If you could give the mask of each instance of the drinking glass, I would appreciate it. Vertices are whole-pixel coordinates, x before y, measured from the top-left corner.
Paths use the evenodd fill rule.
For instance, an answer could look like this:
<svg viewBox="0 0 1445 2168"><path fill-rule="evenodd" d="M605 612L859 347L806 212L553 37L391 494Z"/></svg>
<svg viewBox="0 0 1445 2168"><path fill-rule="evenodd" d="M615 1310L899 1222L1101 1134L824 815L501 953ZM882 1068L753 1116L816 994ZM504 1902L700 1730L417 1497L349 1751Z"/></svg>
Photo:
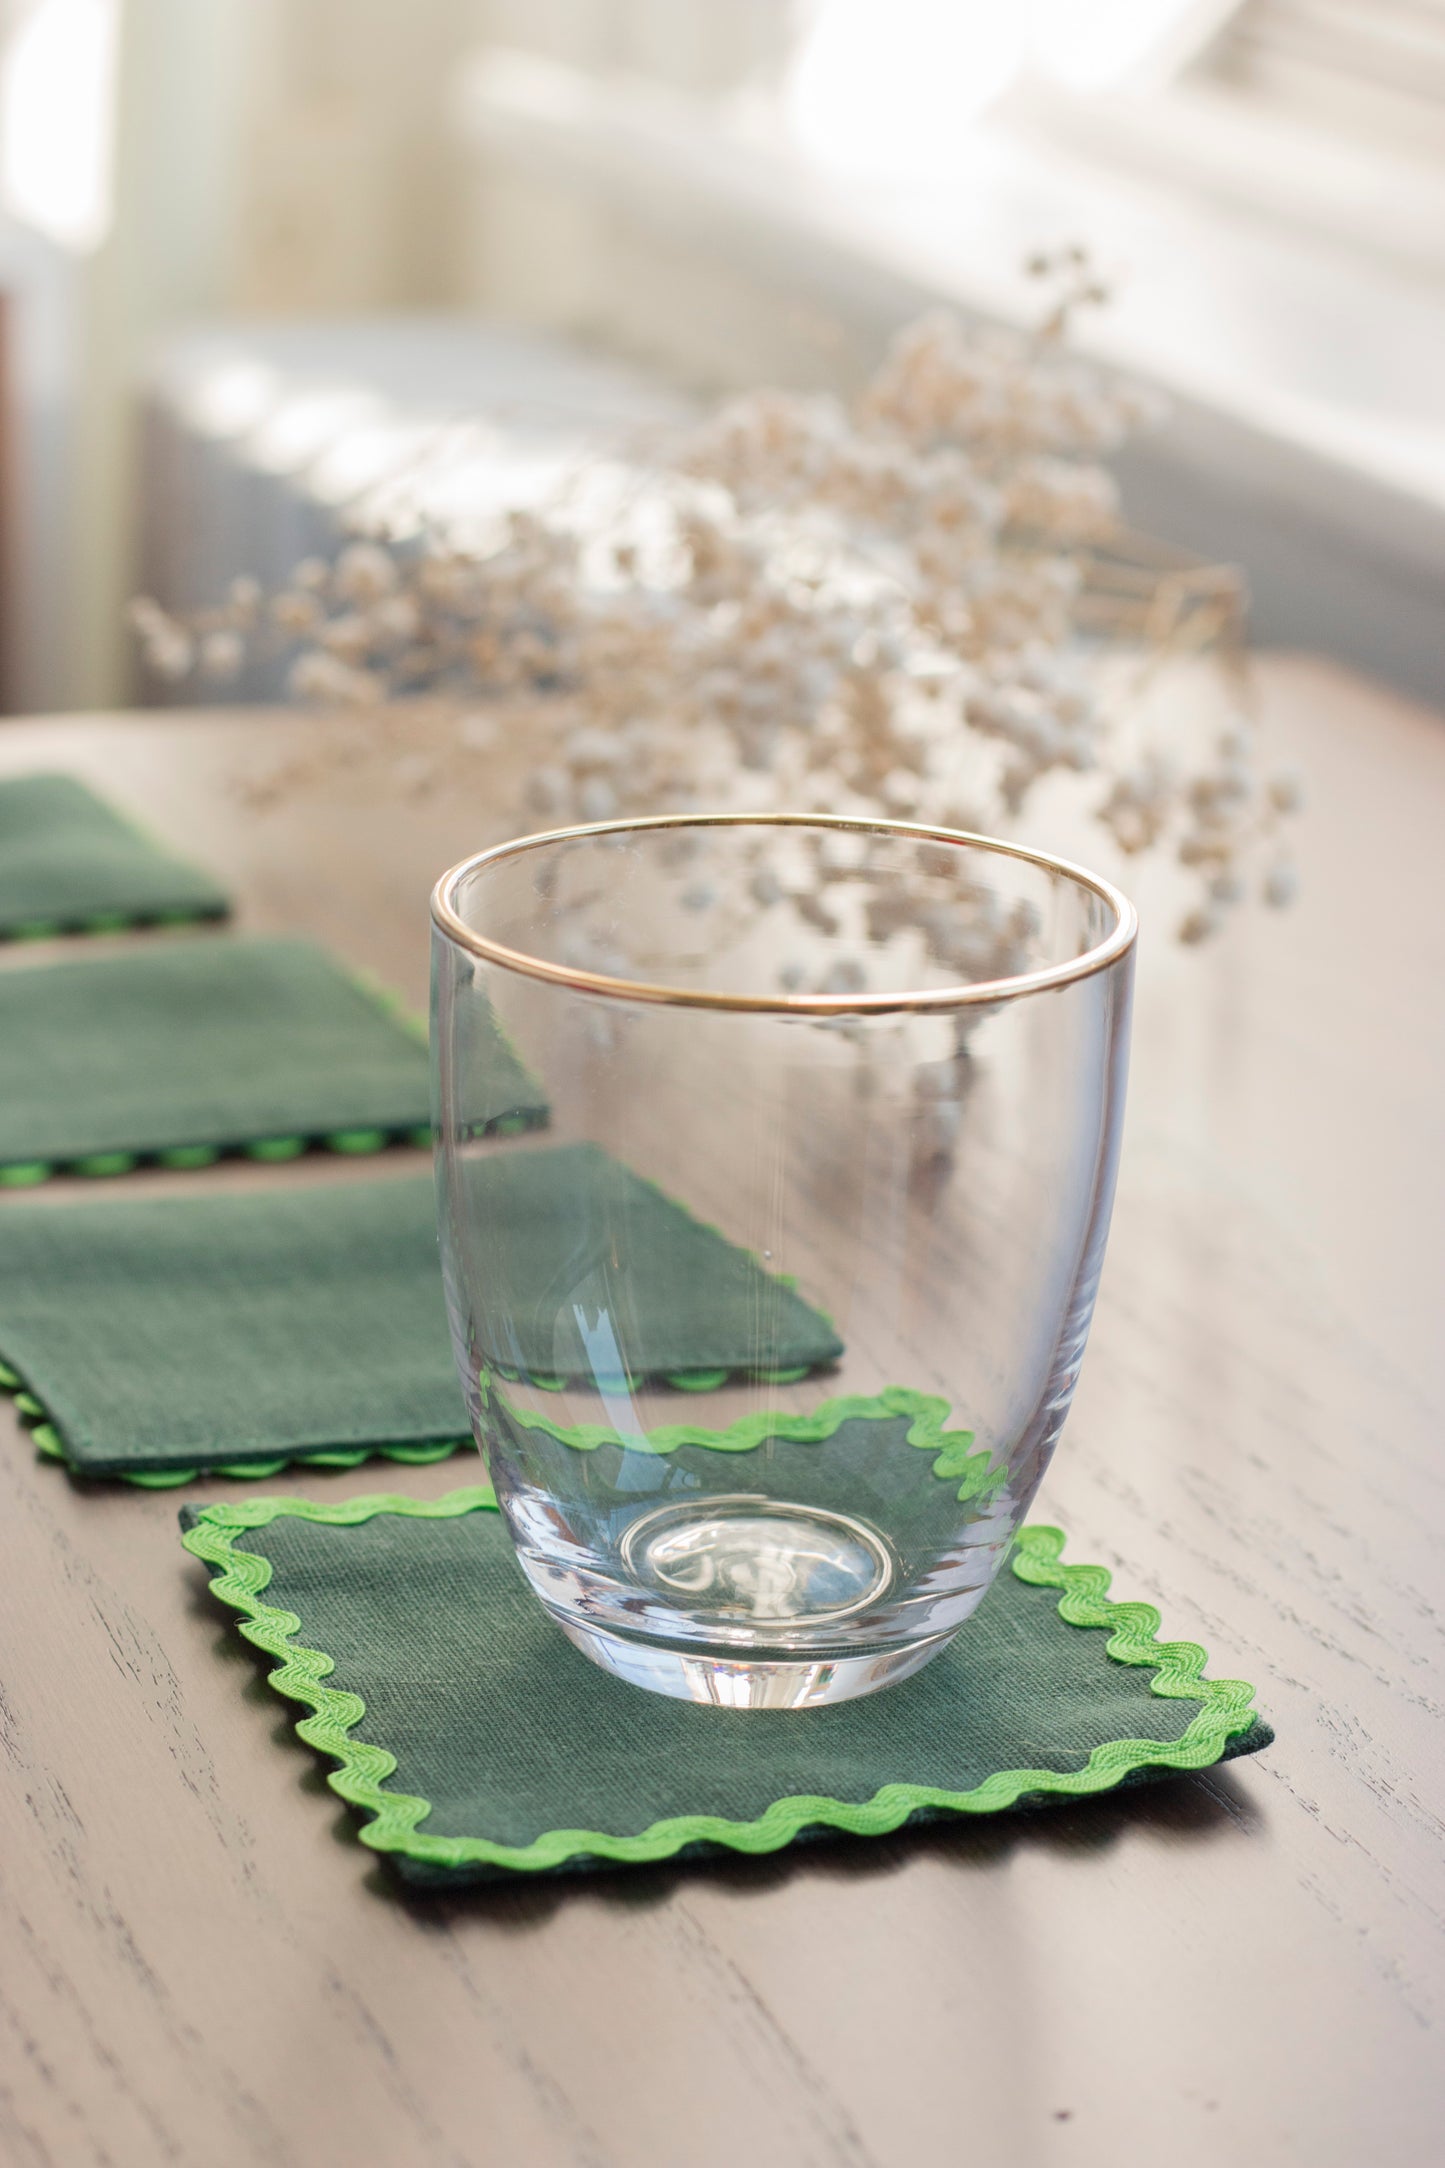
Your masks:
<svg viewBox="0 0 1445 2168"><path fill-rule="evenodd" d="M452 869L433 894L433 1052L440 1230L451 1329L470 1414L523 1575L565 1635L604 1669L647 1689L725 1706L787 1708L841 1701L906 1677L943 1648L985 1596L1045 1470L1075 1389L1104 1255L1123 1111L1136 917L1126 899L1091 872L1006 842L892 822L790 815L715 815L605 823L505 843Z"/></svg>

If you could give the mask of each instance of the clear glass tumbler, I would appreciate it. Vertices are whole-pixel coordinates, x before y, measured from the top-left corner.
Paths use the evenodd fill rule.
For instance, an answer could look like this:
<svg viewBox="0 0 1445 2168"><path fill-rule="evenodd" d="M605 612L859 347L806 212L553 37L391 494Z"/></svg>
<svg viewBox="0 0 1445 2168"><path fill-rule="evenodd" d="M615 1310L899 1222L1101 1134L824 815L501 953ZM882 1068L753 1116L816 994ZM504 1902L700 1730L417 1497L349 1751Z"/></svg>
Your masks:
<svg viewBox="0 0 1445 2168"><path fill-rule="evenodd" d="M795 1707L843 1700L905 1677L945 1646L986 1594L1048 1463L1078 1377L1107 1237L1125 1087L1136 916L1111 885L1069 864L1003 842L879 821L746 815L639 820L536 836L480 853L445 876L435 891L433 1048L440 1225L452 1334L476 1433L525 1578L566 1635L600 1666L647 1689L731 1707Z"/></svg>

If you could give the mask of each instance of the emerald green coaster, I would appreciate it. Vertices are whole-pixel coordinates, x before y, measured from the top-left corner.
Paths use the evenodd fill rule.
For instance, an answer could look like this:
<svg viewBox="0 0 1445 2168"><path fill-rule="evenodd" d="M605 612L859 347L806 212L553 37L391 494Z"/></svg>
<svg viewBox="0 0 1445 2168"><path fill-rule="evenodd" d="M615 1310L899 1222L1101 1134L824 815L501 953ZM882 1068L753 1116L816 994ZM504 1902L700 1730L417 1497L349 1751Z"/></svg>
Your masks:
<svg viewBox="0 0 1445 2168"><path fill-rule="evenodd" d="M433 1185L429 1178L407 1177L287 1191L6 1207L0 1216L0 1384L9 1384L41 1447L87 1476L125 1476L154 1485L184 1482L204 1468L238 1476L269 1475L294 1458L350 1467L377 1453L408 1460L441 1458L471 1436L448 1338L437 1255Z"/></svg>
<svg viewBox="0 0 1445 2168"><path fill-rule="evenodd" d="M407 1460L440 1458L471 1435L446 1328L431 1178L405 1177L290 1190L43 1205L10 1203L0 1210L0 1384L14 1392L40 1446L83 1474L162 1484L185 1482L201 1469L262 1476L295 1459L350 1467L376 1452ZM710 1320L701 1353L731 1370L748 1361L753 1307L768 1298L766 1274L719 1235L690 1221L696 1240L677 1237L681 1209L598 1153L523 1151L511 1195L554 1195L554 1159L566 1158L578 1212L586 1219L590 1183L626 1198L631 1235L645 1255L654 1240L672 1261L672 1304L633 1346L641 1363L659 1373L677 1352L677 1313ZM830 1325L788 1291L793 1351L810 1363L827 1362L838 1346ZM512 1286L520 1307L537 1309L544 1288L518 1274ZM738 1306L737 1289L751 1289L750 1306Z"/></svg>
<svg viewBox="0 0 1445 2168"><path fill-rule="evenodd" d="M178 942L0 973L0 1186L21 1186L61 1169L96 1175L126 1172L142 1159L192 1167L235 1149L263 1158L287 1158L316 1143L344 1151L376 1150L395 1139L429 1137L430 1089L425 1043L325 953L297 940L219 939ZM547 1113L538 1089L498 1033L487 1052L494 1128L537 1125Z"/></svg>
<svg viewBox="0 0 1445 2168"><path fill-rule="evenodd" d="M793 1285L596 1146L584 1143L470 1160L464 1167L467 1224L457 1244L485 1244L489 1306L477 1329L491 1338L484 1355L497 1376L546 1384L600 1376L615 1362L620 1386L645 1375L667 1379L684 1389L714 1389L730 1371L752 1370L786 1383L844 1352L832 1323L800 1297ZM605 1343L588 1319L606 1320Z"/></svg>
<svg viewBox="0 0 1445 2168"><path fill-rule="evenodd" d="M945 1652L913 1678L866 1699L804 1712L738 1711L698 1706L647 1694L597 1670L567 1642L523 1583L487 1487L477 1485L431 1503L383 1495L326 1506L295 1497L210 1505L182 1513L185 1546L213 1571L213 1593L241 1614L240 1631L273 1662L272 1688L307 1709L298 1735L337 1763L329 1784L363 1818L360 1837L411 1882L432 1883L643 1862L714 1848L761 1854L831 1830L876 1837L912 1821L1077 1798L1173 1771L1196 1770L1267 1745L1273 1733L1251 1710L1254 1689L1241 1681L1205 1680L1200 1647L1158 1641L1159 1615L1149 1604L1109 1602L1104 1569L1062 1563L1063 1538L1055 1528L1027 1527L984 1604Z"/></svg>
<svg viewBox="0 0 1445 2168"><path fill-rule="evenodd" d="M64 775L34 775L0 782L0 939L40 939L61 934L110 932L121 927L224 918L230 906L226 894L209 876L163 850L77 780Z"/></svg>

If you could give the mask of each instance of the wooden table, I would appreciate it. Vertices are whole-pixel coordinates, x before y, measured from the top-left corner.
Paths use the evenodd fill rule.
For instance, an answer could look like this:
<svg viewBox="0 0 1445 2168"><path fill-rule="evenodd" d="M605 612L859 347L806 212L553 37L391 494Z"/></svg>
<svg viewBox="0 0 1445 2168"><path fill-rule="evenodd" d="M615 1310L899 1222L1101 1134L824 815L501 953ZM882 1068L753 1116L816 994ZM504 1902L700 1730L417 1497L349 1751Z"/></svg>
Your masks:
<svg viewBox="0 0 1445 2168"><path fill-rule="evenodd" d="M886 2168L1239 2162L1413 2168L1441 2157L1445 1983L1444 1553L1445 724L1331 668L1279 659L1263 671L1274 739L1311 773L1300 907L1185 954L1146 929L1132 1097L1115 1231L1084 1383L1041 1507L1070 1530L1074 1554L1117 1567L1117 1591L1159 1602L1169 1632L1205 1641L1217 1672L1255 1679L1279 1742L1259 1760L1122 1799L771 1858L518 1885L410 1904L393 1894L175 1541L176 1495L82 1488L37 1460L7 1406L0 1418L0 2158L7 2168L493 2163L541 2168ZM333 793L257 817L225 779L306 727L286 719L165 715L0 725L0 772L72 767L234 881L251 928L303 928L421 998L428 880L489 830L484 807L456 802L397 821ZM134 1188L351 1177L319 1160L297 1168L134 1178ZM440 1493L466 1476L457 1464L407 1472L409 1488ZM322 1479L329 1497L378 1487L367 1468Z"/></svg>

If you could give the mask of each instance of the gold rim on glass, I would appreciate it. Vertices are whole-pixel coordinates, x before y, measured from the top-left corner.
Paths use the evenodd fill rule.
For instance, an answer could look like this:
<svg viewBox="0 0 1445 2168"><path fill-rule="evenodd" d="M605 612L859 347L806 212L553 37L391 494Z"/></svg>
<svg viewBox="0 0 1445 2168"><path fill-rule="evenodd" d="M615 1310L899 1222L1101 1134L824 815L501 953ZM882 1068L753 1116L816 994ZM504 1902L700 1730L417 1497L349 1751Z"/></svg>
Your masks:
<svg viewBox="0 0 1445 2168"><path fill-rule="evenodd" d="M431 914L436 927L457 945L498 966L570 989L628 1001L727 1011L825 1017L940 1011L993 1004L1071 984L1110 967L1128 953L1138 934L1137 914L1123 893L1097 875L1055 855L982 835L879 818L797 813L724 813L660 815L579 825L512 840L474 854L443 875L431 895ZM602 836L671 829L727 826L815 828L981 849L1025 861L1077 883L1103 901L1114 913L1116 924L1105 940L1071 961L996 980L955 987L882 993L753 995L724 993L627 979L547 961L484 936L464 922L454 900L461 884L482 868L549 845Z"/></svg>

